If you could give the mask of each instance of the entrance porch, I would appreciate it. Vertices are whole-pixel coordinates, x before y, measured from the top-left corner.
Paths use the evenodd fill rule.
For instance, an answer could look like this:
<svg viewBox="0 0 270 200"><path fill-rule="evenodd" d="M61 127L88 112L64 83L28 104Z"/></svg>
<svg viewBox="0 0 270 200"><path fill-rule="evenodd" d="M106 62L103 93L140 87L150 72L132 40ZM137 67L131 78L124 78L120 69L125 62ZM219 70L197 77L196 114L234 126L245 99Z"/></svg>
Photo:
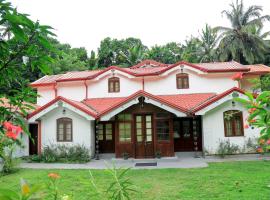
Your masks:
<svg viewBox="0 0 270 200"><path fill-rule="evenodd" d="M143 158L168 157L174 157L176 152L202 151L202 137L201 118L200 116L188 117L178 117L174 114L149 103L145 103L142 98L138 104L133 105L112 117L109 121L96 121L96 142L98 149L97 149L99 153L114 153L116 158L130 157L138 159Z"/></svg>

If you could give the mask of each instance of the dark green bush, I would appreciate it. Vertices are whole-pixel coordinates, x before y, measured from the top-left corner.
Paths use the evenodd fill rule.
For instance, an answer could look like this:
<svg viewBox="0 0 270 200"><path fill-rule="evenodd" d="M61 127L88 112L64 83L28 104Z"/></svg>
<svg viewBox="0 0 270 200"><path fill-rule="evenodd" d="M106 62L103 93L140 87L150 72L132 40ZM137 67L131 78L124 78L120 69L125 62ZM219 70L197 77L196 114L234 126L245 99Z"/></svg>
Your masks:
<svg viewBox="0 0 270 200"><path fill-rule="evenodd" d="M217 153L220 157L224 158L226 154L227 155L232 155L237 153L237 151L238 153L240 149L238 145L232 144L231 144L229 140L225 140L227 141L220 141L217 151Z"/></svg>
<svg viewBox="0 0 270 200"><path fill-rule="evenodd" d="M57 162L84 163L90 161L89 148L88 150L85 146L76 144L77 145L49 145L44 147L41 155L34 155L29 158L32 162L43 162L50 163Z"/></svg>

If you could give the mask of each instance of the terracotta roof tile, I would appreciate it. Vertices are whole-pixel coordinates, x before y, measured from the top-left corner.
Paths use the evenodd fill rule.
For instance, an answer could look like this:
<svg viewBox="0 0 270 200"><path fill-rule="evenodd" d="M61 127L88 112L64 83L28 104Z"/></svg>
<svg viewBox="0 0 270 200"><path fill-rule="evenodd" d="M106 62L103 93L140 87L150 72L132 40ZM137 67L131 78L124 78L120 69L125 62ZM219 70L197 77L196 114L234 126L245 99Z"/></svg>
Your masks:
<svg viewBox="0 0 270 200"><path fill-rule="evenodd" d="M258 73L270 73L270 67L267 66L262 64L256 64L252 65L245 65L251 69L249 70L251 71L247 72L247 74Z"/></svg>
<svg viewBox="0 0 270 200"><path fill-rule="evenodd" d="M229 61L231 62L220 62L204 63L195 63L194 65L198 66L207 70L223 71L226 70L243 70L248 69L248 67L239 63L234 61Z"/></svg>

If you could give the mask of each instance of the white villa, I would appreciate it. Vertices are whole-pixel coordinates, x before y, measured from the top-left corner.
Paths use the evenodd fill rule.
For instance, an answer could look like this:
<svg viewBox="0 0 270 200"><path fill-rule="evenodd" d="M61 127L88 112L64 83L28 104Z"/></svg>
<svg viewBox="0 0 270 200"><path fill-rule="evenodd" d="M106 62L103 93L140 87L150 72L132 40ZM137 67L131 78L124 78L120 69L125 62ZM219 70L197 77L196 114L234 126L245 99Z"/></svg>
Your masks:
<svg viewBox="0 0 270 200"><path fill-rule="evenodd" d="M149 158L154 157L158 154L165 157L175 156L175 152L188 151L196 151L215 155L220 142L228 140L232 143L242 146L246 143L248 139L257 138L260 131L254 127L244 128L245 120L249 112L241 105L233 100L235 96L244 97L244 91L251 90L252 85L248 80L252 78L258 78L270 72L270 68L263 65L243 65L234 61L229 62L203 63L194 64L182 61L174 64L165 64L150 60L146 60L136 65L126 68L112 66L102 70L71 72L65 74L45 76L30 85L37 89L38 95L37 102L38 108L28 116L29 129L33 138L36 142L34 143L24 136L26 149L21 150L21 155L37 154L41 153L44 146L52 144L81 144L88 148L90 155L94 157L98 153L113 153L117 157L122 157L124 153L134 158ZM233 80L232 76L240 76L241 80ZM224 117L228 113L232 115L229 119Z"/></svg>

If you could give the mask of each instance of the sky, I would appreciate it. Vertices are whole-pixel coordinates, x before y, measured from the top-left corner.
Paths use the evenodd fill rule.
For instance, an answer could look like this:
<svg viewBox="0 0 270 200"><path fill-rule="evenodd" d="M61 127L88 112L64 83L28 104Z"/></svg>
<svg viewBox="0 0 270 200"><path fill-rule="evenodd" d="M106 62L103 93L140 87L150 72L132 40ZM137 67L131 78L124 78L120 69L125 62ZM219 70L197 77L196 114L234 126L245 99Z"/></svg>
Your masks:
<svg viewBox="0 0 270 200"><path fill-rule="evenodd" d="M227 26L229 25L228 21L225 16L221 16L221 11L228 8L232 0L10 0L14 7L17 7L18 11L29 14L32 20L39 20L41 24L49 25L53 27L59 41L63 43L68 43L73 47L85 47L89 52L92 50L96 51L99 46L101 40L107 37L121 39L129 37L140 38L144 44L150 47L156 44L161 45L171 42L183 42L190 35L198 36L200 30L204 27L206 22L213 27L218 25ZM270 0L244 0L245 7L252 5L258 5L263 6L263 14L270 14ZM270 22L266 24L270 29Z"/></svg>

